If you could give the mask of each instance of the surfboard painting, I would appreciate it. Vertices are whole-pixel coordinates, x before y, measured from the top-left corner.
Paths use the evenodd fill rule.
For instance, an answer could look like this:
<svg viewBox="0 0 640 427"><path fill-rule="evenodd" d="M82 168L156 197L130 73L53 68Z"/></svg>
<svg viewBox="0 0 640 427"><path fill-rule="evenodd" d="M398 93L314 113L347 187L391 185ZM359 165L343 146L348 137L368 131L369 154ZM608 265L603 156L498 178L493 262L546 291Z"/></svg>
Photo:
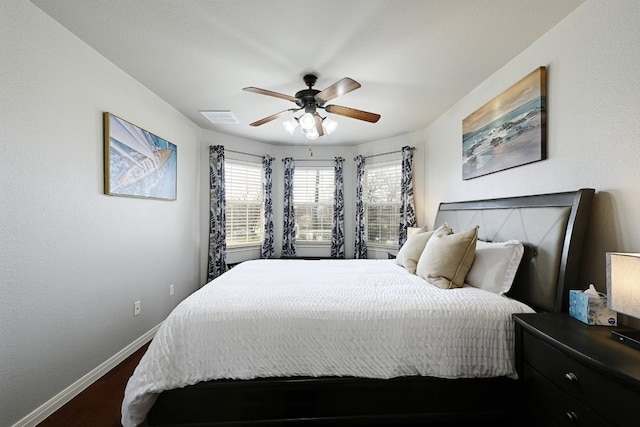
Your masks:
<svg viewBox="0 0 640 427"><path fill-rule="evenodd" d="M177 146L139 127L105 111L104 116L105 174L105 194L112 195L170 200L176 200L177 185Z"/></svg>

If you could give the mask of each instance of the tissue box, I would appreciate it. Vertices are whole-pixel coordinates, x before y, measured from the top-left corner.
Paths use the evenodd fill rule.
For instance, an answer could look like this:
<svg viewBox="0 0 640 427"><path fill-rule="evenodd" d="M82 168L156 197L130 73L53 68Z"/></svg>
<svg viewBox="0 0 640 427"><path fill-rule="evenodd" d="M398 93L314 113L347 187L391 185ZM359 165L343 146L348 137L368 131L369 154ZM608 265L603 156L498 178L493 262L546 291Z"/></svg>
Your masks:
<svg viewBox="0 0 640 427"><path fill-rule="evenodd" d="M608 308L606 295L600 294L598 297L590 295L578 290L570 290L569 301L569 315L589 325L594 325L617 326L617 313Z"/></svg>

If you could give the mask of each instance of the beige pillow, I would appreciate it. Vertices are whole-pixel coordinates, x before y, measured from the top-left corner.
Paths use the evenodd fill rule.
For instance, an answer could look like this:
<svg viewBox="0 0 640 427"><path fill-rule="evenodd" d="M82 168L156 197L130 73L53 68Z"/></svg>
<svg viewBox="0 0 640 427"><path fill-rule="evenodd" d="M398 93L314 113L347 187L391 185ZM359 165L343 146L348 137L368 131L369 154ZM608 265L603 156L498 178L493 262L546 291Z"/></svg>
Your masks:
<svg viewBox="0 0 640 427"><path fill-rule="evenodd" d="M430 231L427 226L422 226L424 227L407 227L407 238L415 234Z"/></svg>
<svg viewBox="0 0 640 427"><path fill-rule="evenodd" d="M412 274L415 274L418 260L426 245L430 238L433 236L447 235L453 233L445 222L438 229L431 231L420 231L410 236L403 245L398 252L395 259L397 264L403 266L406 270Z"/></svg>
<svg viewBox="0 0 640 427"><path fill-rule="evenodd" d="M437 287L445 289L462 287L468 272L474 260L478 229L477 225L475 228L462 232L443 236L439 236L429 239L417 263L417 275L423 278Z"/></svg>

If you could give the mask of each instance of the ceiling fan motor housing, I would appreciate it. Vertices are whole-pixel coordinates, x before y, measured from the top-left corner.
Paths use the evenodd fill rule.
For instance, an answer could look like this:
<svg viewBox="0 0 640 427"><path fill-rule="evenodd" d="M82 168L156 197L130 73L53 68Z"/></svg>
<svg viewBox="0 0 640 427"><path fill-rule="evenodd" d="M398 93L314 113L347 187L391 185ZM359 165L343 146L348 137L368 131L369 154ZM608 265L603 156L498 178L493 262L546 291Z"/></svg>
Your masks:
<svg viewBox="0 0 640 427"><path fill-rule="evenodd" d="M303 79L308 88L298 91L294 96L299 99L298 106L305 108L305 112L315 113L316 107L321 107L323 103L315 98L315 95L321 91L316 89L311 89L315 84L317 80L317 76L313 74L306 74Z"/></svg>

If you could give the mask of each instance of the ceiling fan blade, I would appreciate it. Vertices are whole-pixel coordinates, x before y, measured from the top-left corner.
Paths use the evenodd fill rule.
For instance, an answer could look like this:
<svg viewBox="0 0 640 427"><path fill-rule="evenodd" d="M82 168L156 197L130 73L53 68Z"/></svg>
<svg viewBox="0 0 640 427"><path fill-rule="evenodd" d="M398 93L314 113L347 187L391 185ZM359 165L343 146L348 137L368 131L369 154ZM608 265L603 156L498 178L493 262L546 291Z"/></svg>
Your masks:
<svg viewBox="0 0 640 427"><path fill-rule="evenodd" d="M300 109L289 109L277 113L272 115L256 121L252 123L250 123L250 126L259 126L274 120L282 116L292 112L298 111Z"/></svg>
<svg viewBox="0 0 640 427"><path fill-rule="evenodd" d="M322 123L322 117L318 114L316 113L314 114L315 126L318 133L318 136L323 136L324 134Z"/></svg>
<svg viewBox="0 0 640 427"><path fill-rule="evenodd" d="M373 123L375 123L379 120L381 116L377 114L351 108L337 105L329 105L324 108L326 112L344 116Z"/></svg>
<svg viewBox="0 0 640 427"><path fill-rule="evenodd" d="M345 77L332 85L321 91L315 95L315 99L323 103L342 95L352 91L361 87L360 83L357 82L351 78Z"/></svg>
<svg viewBox="0 0 640 427"><path fill-rule="evenodd" d="M242 90L249 92L265 95L279 98L291 101L295 103L299 103L299 99L288 95L259 88L253 87L246 87Z"/></svg>

